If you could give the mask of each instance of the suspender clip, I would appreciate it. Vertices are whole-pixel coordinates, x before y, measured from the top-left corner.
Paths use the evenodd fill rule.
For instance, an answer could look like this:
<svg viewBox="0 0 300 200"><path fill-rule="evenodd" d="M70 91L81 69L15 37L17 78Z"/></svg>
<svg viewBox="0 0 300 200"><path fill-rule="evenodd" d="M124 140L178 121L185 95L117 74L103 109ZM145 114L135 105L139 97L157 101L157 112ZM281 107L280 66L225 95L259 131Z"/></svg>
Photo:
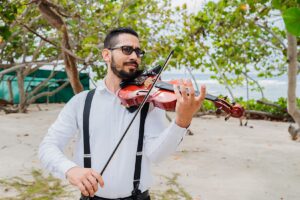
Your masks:
<svg viewBox="0 0 300 200"><path fill-rule="evenodd" d="M91 158L91 154L84 154L84 158Z"/></svg>

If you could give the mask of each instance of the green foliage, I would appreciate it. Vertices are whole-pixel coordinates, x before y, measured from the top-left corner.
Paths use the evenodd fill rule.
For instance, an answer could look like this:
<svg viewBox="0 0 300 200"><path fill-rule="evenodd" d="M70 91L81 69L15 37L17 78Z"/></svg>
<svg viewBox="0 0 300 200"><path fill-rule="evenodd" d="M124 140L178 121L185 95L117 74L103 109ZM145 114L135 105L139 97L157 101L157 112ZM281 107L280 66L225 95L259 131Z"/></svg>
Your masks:
<svg viewBox="0 0 300 200"><path fill-rule="evenodd" d="M250 110L261 111L266 112L272 114L276 116L286 116L288 115L287 110L287 99L282 97L278 98L278 100L273 102L268 101L267 99L263 99L264 102L268 102L277 105L278 107L271 106L259 103L256 100L252 99L245 101L242 97L240 98L235 99L236 102L245 108L245 110ZM208 101L205 101L203 102L202 111L206 111L211 110L211 111L216 110L216 108L212 102ZM299 109L300 107L300 98L297 98L297 105Z"/></svg>
<svg viewBox="0 0 300 200"><path fill-rule="evenodd" d="M287 113L283 113L282 110L284 110L284 106L281 111L280 109L263 104L257 103L256 100L251 99L251 100L246 101L240 100L238 101L241 105L245 107L245 109L250 110L262 111L278 115L281 114L285 114Z"/></svg>
<svg viewBox="0 0 300 200"><path fill-rule="evenodd" d="M177 199L188 200L192 200L192 199L191 195L187 192L186 192L184 188L179 184L177 178L178 180L179 175L180 174L177 173L173 174L173 177L168 177L164 176L164 177L167 181L166 185L169 187L164 191L151 191L153 192L151 195L151 199L156 200L164 200Z"/></svg>
<svg viewBox="0 0 300 200"><path fill-rule="evenodd" d="M4 198L0 198L0 200L22 200L26 199L37 200L52 200L56 199L71 196L66 190L66 186L61 184L61 181L51 176L46 177L42 175L41 171L37 170L33 170L31 174L33 179L32 181L26 180L22 178L18 177L14 177L6 180L2 179L0 181L0 185L5 188L5 191L15 190L17 193L15 197L11 198L8 197Z"/></svg>
<svg viewBox="0 0 300 200"><path fill-rule="evenodd" d="M92 69L96 74L95 81L99 80L104 78L106 73L107 73L107 68L104 66L100 67L93 67L93 69Z"/></svg>
<svg viewBox="0 0 300 200"><path fill-rule="evenodd" d="M300 36L300 26L299 22L300 18L300 11L299 7L300 5L300 1L298 0L272 0L272 7L281 11L286 28L288 32L296 36Z"/></svg>
<svg viewBox="0 0 300 200"><path fill-rule="evenodd" d="M209 111L216 110L216 108L213 102L209 101L207 101L207 100L203 102L201 109L202 111L206 111L211 110Z"/></svg>
<svg viewBox="0 0 300 200"><path fill-rule="evenodd" d="M300 8L292 7L294 8L290 8L284 11L283 16L284 21L288 32L289 32L294 35L299 36L300 36Z"/></svg>
<svg viewBox="0 0 300 200"><path fill-rule="evenodd" d="M174 41L178 32L170 31L177 29L175 19L180 17L181 13L186 12L186 6L176 8L172 8L169 0L152 0L120 1L104 0L95 2L82 0L74 1L64 1L52 0L51 2L60 7L63 14L62 19L66 22L72 46L72 50L78 57L85 58L92 54L89 63L98 75L98 79L102 77L107 69L97 69L105 66L102 61L101 52L103 48L102 44L105 36L109 30L120 26L127 27L131 27L139 33L142 48L146 50L146 55L143 59L143 67L152 66L164 59L173 47ZM60 47L61 37L53 27L42 17L40 12L34 3L23 6L29 2L19 1L16 4L14 0L7 0L5 4L1 4L1 16L0 25L1 35L4 42L1 48L0 63L14 63L23 56L29 61L34 53L36 60L46 60L50 58L57 57L62 53ZM46 43L39 47L44 41L23 26L23 24L27 25L31 30L38 33L49 40L57 46ZM171 65L175 66L176 62L172 60ZM15 22L14 26L9 22Z"/></svg>
<svg viewBox="0 0 300 200"><path fill-rule="evenodd" d="M280 9L281 7L281 0L272 0L272 6L276 9Z"/></svg>
<svg viewBox="0 0 300 200"><path fill-rule="evenodd" d="M10 28L9 27L11 23L15 20L17 12L17 5L13 4L9 4L5 1L6 2L1 2L0 7L0 35L4 40L8 39L11 34Z"/></svg>
<svg viewBox="0 0 300 200"><path fill-rule="evenodd" d="M285 21L288 30L299 31L298 5L296 0L268 0L260 1L248 0L244 1L238 0L231 0L209 1L199 12L189 14L186 6L171 8L171 0L157 0L115 1L111 0L91 1L80 0L76 1L58 0L52 0L53 3L61 7L70 37L73 52L81 58L85 58L92 54L89 64L96 73L98 79L103 78L106 72L106 68L101 56L102 45L105 35L110 29L121 26L129 26L135 29L140 35L141 47L146 50L146 55L143 59L143 67L154 66L163 61L171 49L175 49L175 53L168 67L192 66L203 71L210 71L214 73L213 78L231 87L243 84L247 75L255 70L262 77L269 77L281 75L286 73L287 60L286 53L287 49L281 44L286 38L286 31L277 26L274 22L282 19L281 12L285 17ZM22 59L28 62L35 56L35 60L44 60L58 58L62 54L60 46L61 37L53 27L46 21L41 16L36 4L25 5L28 1L19 1L9 0L0 5L0 24L1 36L5 42L0 44L0 63L17 63ZM24 27L23 24L53 42L56 46L47 43ZM255 81L248 79L250 87L255 87ZM81 62L78 67L84 66Z"/></svg>
<svg viewBox="0 0 300 200"><path fill-rule="evenodd" d="M244 83L246 75L251 71L255 70L263 77L270 77L280 75L286 72L286 51L281 42L285 37L285 31L276 26L271 19L275 17L270 6L271 1L246 1L232 0L228 1L222 0L217 2L209 2L197 13L188 17L184 17L184 31L186 36L182 40L184 44L180 44L180 53L183 53L181 60L176 60L183 65L190 65L199 69L203 68L214 73L216 79L221 84L225 84L231 86L240 85ZM255 86L255 82L249 79L249 84Z"/></svg>
<svg viewBox="0 0 300 200"><path fill-rule="evenodd" d="M43 23L40 23L40 16L38 19L39 14L37 10L33 9L33 6L25 7L25 1L11 1L7 0L0 4L0 37L4 40L0 44L1 55L0 56L0 63L16 63L21 56L27 57L32 57L33 53L37 48L40 39L28 31L19 24L21 23L28 24L28 23L32 24L32 29L35 30L39 28L39 25L43 25ZM42 53L42 50L47 49L42 47L41 52L37 53L37 58L48 58L48 55ZM32 20L36 18L36 21ZM51 45L47 45L48 48ZM26 59L28 62L28 58Z"/></svg>

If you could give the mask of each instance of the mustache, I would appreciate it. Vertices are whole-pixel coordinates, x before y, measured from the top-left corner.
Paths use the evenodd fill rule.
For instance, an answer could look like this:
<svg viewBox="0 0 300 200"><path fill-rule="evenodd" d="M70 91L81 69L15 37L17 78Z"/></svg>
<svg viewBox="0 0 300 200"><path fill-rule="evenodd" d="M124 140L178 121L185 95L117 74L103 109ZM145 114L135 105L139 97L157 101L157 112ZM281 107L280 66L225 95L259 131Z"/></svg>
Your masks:
<svg viewBox="0 0 300 200"><path fill-rule="evenodd" d="M135 61L131 61L127 62L124 62L123 65L133 64L137 66L138 68L139 64Z"/></svg>

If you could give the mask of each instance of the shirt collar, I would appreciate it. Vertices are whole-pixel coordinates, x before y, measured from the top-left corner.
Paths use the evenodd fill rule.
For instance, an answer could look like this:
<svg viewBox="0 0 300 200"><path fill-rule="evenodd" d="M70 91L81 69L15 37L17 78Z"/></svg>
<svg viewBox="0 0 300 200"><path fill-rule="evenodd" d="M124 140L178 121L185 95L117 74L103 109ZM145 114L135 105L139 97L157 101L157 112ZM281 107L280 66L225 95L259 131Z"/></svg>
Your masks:
<svg viewBox="0 0 300 200"><path fill-rule="evenodd" d="M105 85L106 76L105 78L99 81L98 82L96 90L100 92L104 92L104 91L108 92L108 93L113 95L116 96L116 94L115 94L108 89L106 83Z"/></svg>
<svg viewBox="0 0 300 200"><path fill-rule="evenodd" d="M108 89L106 85L105 86L105 81L104 80L106 79L103 79L99 81L98 82L96 90L98 91L102 91L107 90L108 92Z"/></svg>

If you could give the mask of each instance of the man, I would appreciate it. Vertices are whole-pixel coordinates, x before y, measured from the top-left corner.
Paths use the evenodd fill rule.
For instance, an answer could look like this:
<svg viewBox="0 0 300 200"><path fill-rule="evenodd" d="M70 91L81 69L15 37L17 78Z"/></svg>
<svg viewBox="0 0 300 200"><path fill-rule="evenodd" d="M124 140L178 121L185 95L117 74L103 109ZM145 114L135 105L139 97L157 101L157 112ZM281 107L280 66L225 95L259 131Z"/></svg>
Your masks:
<svg viewBox="0 0 300 200"><path fill-rule="evenodd" d="M133 183L140 124L139 115L132 125L116 153L102 176L99 174L105 165L114 148L128 125L134 114L130 112L120 104L120 100L115 94L120 88L120 81L132 78L140 74L139 67L144 52L140 48L138 33L129 28L119 28L111 31L105 38L102 56L108 67L108 72L102 83L96 88L91 105L89 123L89 137L91 156L91 168L83 168L83 111L87 93L86 91L74 96L65 106L41 143L39 151L39 157L44 166L54 174L62 178L66 178L70 183L78 188L84 196L89 196L93 199L132 199ZM192 120L193 115L200 107L205 96L205 87L201 86L201 95L196 97L191 81L181 81L179 85L174 87L177 99L176 108L176 118L168 126L165 122L165 111L151 105L145 121L140 181L138 188L144 196L139 197L139 199L150 199L148 193L151 183L150 163L160 161L175 151ZM78 135L73 162L62 153L67 143L74 135Z"/></svg>

